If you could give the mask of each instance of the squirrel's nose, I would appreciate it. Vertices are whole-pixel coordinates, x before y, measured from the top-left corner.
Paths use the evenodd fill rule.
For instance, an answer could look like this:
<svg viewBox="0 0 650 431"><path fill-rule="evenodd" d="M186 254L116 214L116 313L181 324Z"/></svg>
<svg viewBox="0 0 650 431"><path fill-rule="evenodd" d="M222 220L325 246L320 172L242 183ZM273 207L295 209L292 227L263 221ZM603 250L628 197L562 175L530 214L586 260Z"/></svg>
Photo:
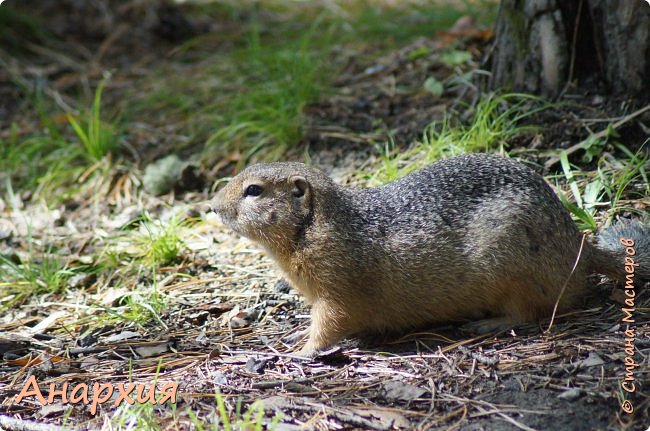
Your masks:
<svg viewBox="0 0 650 431"><path fill-rule="evenodd" d="M225 187L222 187L212 199L209 206L211 211L217 214L221 214L223 212L225 205Z"/></svg>
<svg viewBox="0 0 650 431"><path fill-rule="evenodd" d="M219 214L220 212L220 207L216 199L212 199L214 200L211 200L208 206L208 210L216 214Z"/></svg>

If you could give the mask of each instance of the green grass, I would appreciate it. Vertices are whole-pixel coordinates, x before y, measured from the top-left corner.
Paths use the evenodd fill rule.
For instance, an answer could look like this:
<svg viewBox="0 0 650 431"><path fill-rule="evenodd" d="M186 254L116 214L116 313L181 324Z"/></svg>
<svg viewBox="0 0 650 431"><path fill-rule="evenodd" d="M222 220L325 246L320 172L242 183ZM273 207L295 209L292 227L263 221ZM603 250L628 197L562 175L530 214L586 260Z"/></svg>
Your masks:
<svg viewBox="0 0 650 431"><path fill-rule="evenodd" d="M32 296L61 293L66 289L68 280L75 274L75 270L66 266L63 262L63 258L52 253L52 249L38 256L30 250L30 258L23 260L17 257L13 258L0 254L0 310L10 308L22 303Z"/></svg>
<svg viewBox="0 0 650 431"><path fill-rule="evenodd" d="M111 418L111 424L116 431L125 430L161 431L169 428L170 419L176 428L181 429L186 422L191 422L197 431L259 431L266 430L270 431L275 430L282 417L276 414L268 424L264 424L264 404L260 401L253 402L245 411L242 407L241 400L238 400L234 409L229 408L223 395L217 390L215 395L217 420L213 421L200 418L190 409L179 410L175 404L169 403L165 406L155 406L150 403L135 403L131 406L123 402ZM171 410L165 417L161 420L161 410Z"/></svg>
<svg viewBox="0 0 650 431"><path fill-rule="evenodd" d="M507 94L503 95L489 94L481 99L474 108L473 119L466 125L449 116L440 123L433 123L426 127L421 140L405 152L396 152L390 143L383 148L380 168L366 177L370 184L377 185L392 181L442 158L469 152L487 151L497 149L503 151L507 144L507 140L516 135L533 131L535 127L522 125L522 121L549 107L544 101L534 96L519 94Z"/></svg>
<svg viewBox="0 0 650 431"><path fill-rule="evenodd" d="M177 260L183 248L180 230L186 223L177 216L171 217L166 223L159 220L154 221L147 212L143 216L140 232L133 235L132 240L137 250L137 256L146 264L155 267L172 263Z"/></svg>
<svg viewBox="0 0 650 431"><path fill-rule="evenodd" d="M162 328L167 328L160 317L161 313L168 308L168 303L165 296L158 291L154 282L154 286L148 289L141 289L129 293L121 298L117 307L113 307L105 309L112 318L111 320L129 322L141 325L147 324L153 320L157 322Z"/></svg>
<svg viewBox="0 0 650 431"><path fill-rule="evenodd" d="M78 119L73 115L68 113L67 118L79 141L82 144L86 154L92 162L96 162L104 158L116 149L119 142L119 137L116 125L102 120L101 115L101 101L102 93L106 84L106 79L101 81L96 90L92 106L80 117L85 117L85 120Z"/></svg>
<svg viewBox="0 0 650 431"><path fill-rule="evenodd" d="M264 426L264 406L263 402L258 400L250 405L245 412L242 410L241 399L238 399L234 409L229 409L223 395L217 390L215 394L215 398L217 405L218 420L210 424L202 422L190 409L188 412L192 422L198 431L251 431L274 430L281 420L281 416L276 414L268 425Z"/></svg>
<svg viewBox="0 0 650 431"><path fill-rule="evenodd" d="M226 36L222 34L204 35L185 43L175 51L174 69L163 67L126 99L123 109L127 118L147 116L149 122L168 125L173 124L183 131L183 140L175 144L177 148L196 148L203 145L202 160L209 165L229 156L243 165L253 159L271 160L285 157L302 143L309 123L303 109L332 91L333 79L348 62L350 53L357 51L370 62L384 50L403 45L418 37L430 37L447 28L462 15L469 13L480 18L490 15L490 8L468 3L455 4L413 4L408 7L377 5L360 0L324 5L320 3L264 1L264 16L249 2L223 2L198 7L201 14L216 17L230 15L239 22L238 31ZM450 50L450 61L458 58L458 51ZM225 43L230 49L220 49Z"/></svg>
<svg viewBox="0 0 650 431"><path fill-rule="evenodd" d="M625 155L615 159L602 156L598 158L596 171L586 172L570 164L566 152L561 153L560 161L564 179L568 185L570 193L570 197L563 193L559 193L560 199L575 219L580 229L594 231L598 230L596 216L599 209L609 207L608 216L608 223L617 214L625 211L638 212L637 209L622 204L623 197L632 198L641 197L650 195L650 183L647 178L650 170L650 157L643 148L650 143L648 139L635 154L622 144L614 141L613 146ZM631 190L635 184L642 184L635 190Z"/></svg>
<svg viewBox="0 0 650 431"><path fill-rule="evenodd" d="M596 210L596 205L601 202L601 198L604 191L604 184L597 178L585 184L584 191L581 192L575 177L575 173L570 165L566 151L562 151L560 157L560 162L567 183L570 189L575 202L570 201L563 193L559 193L559 197L564 205L578 222L578 228L582 230L590 230L595 232L597 228L597 223L594 217Z"/></svg>
<svg viewBox="0 0 650 431"><path fill-rule="evenodd" d="M135 327L145 330L158 329L169 330L161 317L165 311L169 309L169 302L168 297L157 289L156 283L146 286L142 282L134 287L127 287L120 281L113 284L114 288L123 290L127 293L116 299L116 303L112 305L107 305L95 302L91 303L84 308L75 319L75 324L83 326L86 332L91 332L109 326ZM117 275L116 279L121 278ZM101 298L101 292L98 297Z"/></svg>
<svg viewBox="0 0 650 431"><path fill-rule="evenodd" d="M55 189L57 183L67 183L66 178L59 181L48 178L47 173L61 173L57 165L69 165L76 157L70 154L66 145L47 136L31 136L24 139L20 139L14 127L10 138L0 141L0 187L6 190L14 184L21 189L28 189L35 190L38 186L46 188L52 183ZM54 175L59 179L62 175Z"/></svg>
<svg viewBox="0 0 650 431"><path fill-rule="evenodd" d="M52 104L45 101L43 95L37 91L31 97L31 104L38 115L41 128L37 132L25 135L21 134L16 123L12 127L12 132L8 138L0 140L0 188L4 188L7 194L9 188L15 188L19 191L30 190L36 198L45 197L48 203L55 205L79 192L84 186L76 182L79 177L94 164L101 162L101 169L95 169L94 174L106 177L110 170L110 163L103 163L104 158L117 148L120 128L117 123L110 123L101 118L102 93L104 89L104 82L97 88L91 108L79 110L85 113L78 119L69 113L65 115L66 121L61 122L62 112L53 111Z"/></svg>
<svg viewBox="0 0 650 431"><path fill-rule="evenodd" d="M61 125L57 123L55 118L58 114L50 114L51 106L45 101L41 91L36 91L30 97L33 108L37 115L40 128L33 133L23 134L15 122L11 128L11 133L8 138L0 139L0 190L10 194L10 189L14 188L18 191L31 190L37 197L42 191L44 195L51 195L53 191L73 184L75 178L81 171L79 161L84 157L80 147L67 140L63 134Z"/></svg>
<svg viewBox="0 0 650 431"><path fill-rule="evenodd" d="M125 226L120 234L112 236L105 247L96 257L95 267L111 279L114 286L123 286L128 293L120 297L116 306L95 306L104 312L88 317L86 324L93 327L120 322L133 323L141 326L155 320L163 328L165 325L160 317L169 305L166 295L157 289L157 275L159 267L173 264L178 261L184 247L181 230L189 224L190 220L181 220L176 216L172 216L168 221L154 220L146 211L141 217ZM152 280L136 282L136 280Z"/></svg>
<svg viewBox="0 0 650 431"><path fill-rule="evenodd" d="M236 73L241 77L238 83L240 90L220 103L206 107L208 111L222 111L221 126L207 139L206 150L207 154L240 151L246 160L261 150L267 158L277 158L299 143L303 135L304 118L303 109L306 105L317 100L326 83L328 69L326 65L328 53L322 48L329 43L323 40L322 30L316 21L299 40L279 44L262 41L259 28L254 25L249 35L246 48L236 56ZM313 43L318 34L320 47Z"/></svg>
<svg viewBox="0 0 650 431"><path fill-rule="evenodd" d="M486 3L436 3L387 6L360 0L330 3L292 2L270 0L264 2L264 13L255 2L229 1L188 5L188 13L238 23L236 31L209 33L187 41L175 51L169 62L163 62L142 79L131 82L133 90L116 101L109 97L110 110L106 109L105 95L113 92L104 80L99 82L88 107L83 101L70 112L64 112L49 97L46 102L39 86L23 89L32 105L29 109L38 113L42 128L26 133L15 125L15 133L0 145L0 180L10 177L16 189L33 191L38 185L40 196L52 196L73 185L86 168L115 152L121 139L128 139L134 125L146 124L154 131L169 129L181 137L168 145L171 151L202 148L202 160L208 165L229 156L243 164L252 159L275 159L283 157L303 142L308 125L304 108L332 91L332 80L347 63L349 53L358 52L370 61L383 50L401 46L418 37L433 37L437 31L447 29L458 17L470 13L486 24L493 18L493 8ZM0 17L28 30L35 40L47 40L35 21L4 7ZM16 32L7 27L0 34L9 37ZM121 112L119 121L113 118L115 112ZM63 46L63 41L58 41L52 49ZM107 175L107 169L97 173Z"/></svg>

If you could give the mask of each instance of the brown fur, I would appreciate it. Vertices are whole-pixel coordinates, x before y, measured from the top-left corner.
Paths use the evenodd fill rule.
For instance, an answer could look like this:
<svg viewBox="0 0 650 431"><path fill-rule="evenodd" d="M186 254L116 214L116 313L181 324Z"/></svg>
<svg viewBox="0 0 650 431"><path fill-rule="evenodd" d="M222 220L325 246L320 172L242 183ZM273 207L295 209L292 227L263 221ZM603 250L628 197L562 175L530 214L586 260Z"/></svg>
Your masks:
<svg viewBox="0 0 650 431"><path fill-rule="evenodd" d="M560 311L574 306L587 290L587 275L599 271L620 277L621 265L616 265L617 254L585 242L579 263L571 274L581 243L581 237L566 210L541 176L514 161L489 155L467 155L444 160L383 187L358 189L337 185L321 171L299 163L254 164L235 177L215 196L213 208L228 226L262 245L278 265L292 286L300 292L312 306L312 318L307 343L300 353L313 354L353 334L379 332L403 332L439 322L464 321L492 317L498 322L512 324L548 316L559 298ZM244 196L251 183L263 189L260 196ZM603 269L595 266L610 261Z"/></svg>

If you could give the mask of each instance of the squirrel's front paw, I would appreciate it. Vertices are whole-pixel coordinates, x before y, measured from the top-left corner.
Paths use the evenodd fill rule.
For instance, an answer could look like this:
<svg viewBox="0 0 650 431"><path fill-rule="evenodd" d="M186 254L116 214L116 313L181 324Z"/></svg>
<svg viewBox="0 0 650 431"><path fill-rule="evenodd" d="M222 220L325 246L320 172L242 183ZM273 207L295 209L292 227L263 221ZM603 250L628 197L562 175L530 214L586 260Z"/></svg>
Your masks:
<svg viewBox="0 0 650 431"><path fill-rule="evenodd" d="M314 342L314 340L310 337L302 348L296 352L297 357L298 356L309 358L313 358L329 353L327 350L329 346L325 346L318 343Z"/></svg>
<svg viewBox="0 0 650 431"><path fill-rule="evenodd" d="M319 352L318 350L313 348L310 344L311 343L308 343L296 352L296 356L308 358L313 358L317 356L318 356Z"/></svg>

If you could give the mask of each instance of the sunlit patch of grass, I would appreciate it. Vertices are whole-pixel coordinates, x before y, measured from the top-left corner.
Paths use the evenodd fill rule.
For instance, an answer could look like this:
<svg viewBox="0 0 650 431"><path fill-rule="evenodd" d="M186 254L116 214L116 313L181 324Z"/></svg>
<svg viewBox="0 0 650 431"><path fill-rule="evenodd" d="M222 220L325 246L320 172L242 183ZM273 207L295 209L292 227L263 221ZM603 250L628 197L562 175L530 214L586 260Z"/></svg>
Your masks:
<svg viewBox="0 0 650 431"><path fill-rule="evenodd" d="M437 31L446 29L463 14L475 15L484 24L486 13L492 8L473 3L434 2L430 4L409 3L407 7L354 0L343 2L296 2L264 1L264 15L252 2L222 2L197 6L202 16L231 16L238 21L237 31L226 36L220 33L202 35L186 42L174 51L175 65L159 69L128 98L130 104L124 106L126 118L147 116L147 122L171 127L183 136L175 145L179 148L204 146L202 161L210 164L229 156L243 164L252 159L279 159L302 143L309 126L304 107L335 91L332 87L333 78L349 63L352 52L368 57L369 62L384 49L405 44L417 37L433 37Z"/></svg>
<svg viewBox="0 0 650 431"><path fill-rule="evenodd" d="M275 430L283 417L278 414L275 415L268 424L264 424L264 406L263 401L259 400L253 403L243 412L241 399L238 399L234 408L230 408L226 402L225 398L218 389L215 394L215 398L217 405L218 421L211 423L206 423L199 419L193 411L187 410L189 416L191 421L198 431L225 431L248 430L262 431L263 429L270 430Z"/></svg>
<svg viewBox="0 0 650 431"><path fill-rule="evenodd" d="M161 326L166 327L159 316L168 306L165 296L158 291L155 286L146 292L135 291L128 294L121 298L117 307L105 309L108 313L118 320L131 322L139 324L145 324L153 320L157 321Z"/></svg>
<svg viewBox="0 0 650 431"><path fill-rule="evenodd" d="M150 328L154 321L157 328L168 329L161 316L169 306L168 298L156 289L140 286L117 299L115 303L110 305L98 304L92 304L88 306L89 312L79 316L76 320L76 325L82 325L89 331L94 331L107 326L118 325L126 325L127 327Z"/></svg>
<svg viewBox="0 0 650 431"><path fill-rule="evenodd" d="M315 48L313 42L319 29L318 25L313 25L299 41L280 44L262 42L258 28L254 27L249 37L247 48L238 57L236 73L240 76L240 90L222 103L209 109L223 109L223 125L207 139L206 151L213 154L216 147L222 151L240 151L246 160L261 150L268 158L277 158L299 142L302 137L304 123L303 108L309 103L317 100L327 78L326 53ZM319 33L320 38L327 37Z"/></svg>
<svg viewBox="0 0 650 431"><path fill-rule="evenodd" d="M93 302L87 306L90 312L79 316L77 323L93 330L109 325L124 324L128 326L134 325L141 328L149 326L155 321L156 326L167 329L166 325L161 317L169 307L169 298L158 287L157 272L146 269L134 260L122 260L120 270L109 268L103 261L97 264L97 272L102 274L102 280L110 280L110 286L98 286L99 293L93 297Z"/></svg>
<svg viewBox="0 0 650 431"><path fill-rule="evenodd" d="M167 220L154 220L149 213L145 211L141 215L124 226L108 238L104 248L97 256L97 264L107 270L137 268L142 265L149 269L155 269L163 265L170 264L178 260L184 248L183 230L194 222L194 219L183 219L178 215L173 215Z"/></svg>
<svg viewBox="0 0 650 431"><path fill-rule="evenodd" d="M346 4L340 4L342 11L349 18L341 17L349 25L357 40L378 43L388 48L407 43L417 37L431 37L438 31L447 29L460 17L467 14L475 15L480 14L481 22L493 20L493 7L483 7L479 4L473 6L466 2L457 2L452 5L448 2L415 3L405 5L400 2L391 4L377 4L364 1L353 1Z"/></svg>
<svg viewBox="0 0 650 431"><path fill-rule="evenodd" d="M610 155L601 155L598 160L598 166L596 171L584 171L570 164L566 152L560 152L560 162L564 178L569 187L570 195L562 193L559 194L561 200L576 221L580 229L597 231L597 223L595 217L599 209L609 207L609 220L613 219L615 215L624 211L638 212L638 210L625 204L625 197L636 198L650 195L650 187L647 174L650 170L650 158L643 149L650 141L646 142L635 154L621 143L613 143L614 147L620 150L625 156L616 158Z"/></svg>
<svg viewBox="0 0 650 431"><path fill-rule="evenodd" d="M155 320L160 326L166 327L160 316L168 307L168 297L157 288L159 268L162 266L171 265L178 261L185 247L183 238L186 233L184 229L193 223L194 219L183 219L174 214L167 220L154 220L148 212L144 212L136 219L129 222L119 233L115 233L108 238L103 248L94 259L94 266L98 272L103 274L105 280L111 280L111 286L118 291L125 291L109 305L94 305L104 312L85 318L87 325L93 327L119 322L133 323L141 326Z"/></svg>
<svg viewBox="0 0 650 431"><path fill-rule="evenodd" d="M227 404L223 395L218 390L215 395L218 420L213 422L199 417L192 409L179 410L175 404L169 403L164 406L154 405L150 403L135 403L131 406L123 402L112 416L111 421L112 428L117 431L124 430L131 430L158 431L169 428L171 420L179 430L183 428L182 424L190 422L197 431L258 431L267 430L272 431L276 429L281 420L281 416L277 414L266 424L264 420L264 406L262 401L255 401L245 411L239 399L232 410ZM167 418L161 423L161 414L162 410L171 410L163 417Z"/></svg>
<svg viewBox="0 0 650 431"><path fill-rule="evenodd" d="M104 79L98 86L96 90L92 106L81 116L84 120L75 118L72 114L68 114L67 118L77 137L83 146L86 154L92 161L96 161L100 160L116 149L119 142L119 137L116 126L101 119L101 98L106 82Z"/></svg>
<svg viewBox="0 0 650 431"><path fill-rule="evenodd" d="M0 309L12 307L25 301L31 296L44 294L61 293L66 289L68 280L75 274L75 270L64 264L62 258L55 255L50 250L37 257L34 252L27 260L22 260L17 257L13 258L0 254L0 301Z"/></svg>
<svg viewBox="0 0 650 431"><path fill-rule="evenodd" d="M183 247L183 242L181 237L180 230L185 224L178 216L173 216L166 222L152 220L149 215L145 212L140 232L134 235L133 241L138 255L147 265L158 266L168 264L174 261L178 258Z"/></svg>
<svg viewBox="0 0 650 431"><path fill-rule="evenodd" d="M32 97L32 103L39 116L42 127L37 133L21 135L16 125L12 125L12 132L8 138L0 140L0 184L5 185L10 183L19 190L31 190L35 197L44 197L51 204L55 204L62 199L75 194L82 185L76 183L91 163L97 163L114 150L119 142L118 126L104 121L101 117L101 98L104 82L96 90L94 101L83 120L77 119L73 115L51 114L52 107L44 101L42 94L36 92ZM70 125L78 142L66 135L65 125ZM106 174L109 169L95 169L94 174Z"/></svg>
<svg viewBox="0 0 650 431"><path fill-rule="evenodd" d="M502 95L488 94L479 101L474 109L473 119L467 125L449 117L439 123L432 123L425 129L421 140L407 151L398 153L388 146L383 150L382 163L378 170L366 176L370 184L382 184L394 180L442 158L470 152L486 151L496 149L503 150L507 144L507 140L515 135L533 131L534 127L520 124L523 120L550 106L535 96L520 94L508 94Z"/></svg>

